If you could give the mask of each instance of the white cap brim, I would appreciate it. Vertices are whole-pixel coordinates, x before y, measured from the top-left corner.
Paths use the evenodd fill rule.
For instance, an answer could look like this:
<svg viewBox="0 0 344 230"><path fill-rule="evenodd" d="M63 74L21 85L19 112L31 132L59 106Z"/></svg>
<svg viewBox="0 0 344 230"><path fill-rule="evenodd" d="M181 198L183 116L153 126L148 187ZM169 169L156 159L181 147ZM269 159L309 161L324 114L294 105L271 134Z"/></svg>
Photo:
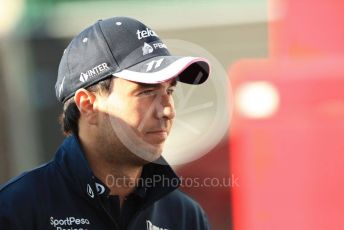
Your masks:
<svg viewBox="0 0 344 230"><path fill-rule="evenodd" d="M166 56L156 56L135 65L119 72L113 74L114 76L131 81L142 83L153 84L164 82L177 77L179 81L184 82L190 84L200 84L204 82L208 77L210 73L210 65L207 59L199 57L188 57Z"/></svg>

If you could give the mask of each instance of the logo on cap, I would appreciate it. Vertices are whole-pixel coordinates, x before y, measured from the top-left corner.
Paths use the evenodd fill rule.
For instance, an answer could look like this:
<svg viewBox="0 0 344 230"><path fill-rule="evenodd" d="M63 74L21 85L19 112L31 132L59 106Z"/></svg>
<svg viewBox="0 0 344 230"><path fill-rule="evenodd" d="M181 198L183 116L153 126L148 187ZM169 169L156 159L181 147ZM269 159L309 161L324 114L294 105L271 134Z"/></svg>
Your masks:
<svg viewBox="0 0 344 230"><path fill-rule="evenodd" d="M147 43L145 41L143 48L142 47L143 55L145 55L153 52L153 50L154 50L152 46L151 46Z"/></svg>
<svg viewBox="0 0 344 230"><path fill-rule="evenodd" d="M87 71L85 72L87 73L81 73L80 76L79 80L84 83L85 82L90 78L94 77L105 71L109 69L109 66L108 68L107 63L103 63L99 65L98 65L91 69Z"/></svg>
<svg viewBox="0 0 344 230"><path fill-rule="evenodd" d="M136 35L137 33L137 37L140 41L143 37L144 38L152 36L157 36L155 37L159 36L152 30L148 28L145 29L147 30L141 30L143 31L137 30Z"/></svg>
<svg viewBox="0 0 344 230"><path fill-rule="evenodd" d="M154 43L153 45L155 49L161 48L159 49L163 48L167 49L167 47L164 43L158 42L160 43Z"/></svg>
<svg viewBox="0 0 344 230"><path fill-rule="evenodd" d="M154 69L157 69L161 64L164 59L165 58L162 58L158 60L154 60L146 64L147 66L146 72L147 72L153 69L154 66Z"/></svg>
<svg viewBox="0 0 344 230"><path fill-rule="evenodd" d="M88 75L84 73L81 73L80 76L79 80L82 82L86 82L88 79Z"/></svg>
<svg viewBox="0 0 344 230"><path fill-rule="evenodd" d="M63 90L64 83L65 77L64 75L62 82L59 87L59 96L57 97L60 97Z"/></svg>

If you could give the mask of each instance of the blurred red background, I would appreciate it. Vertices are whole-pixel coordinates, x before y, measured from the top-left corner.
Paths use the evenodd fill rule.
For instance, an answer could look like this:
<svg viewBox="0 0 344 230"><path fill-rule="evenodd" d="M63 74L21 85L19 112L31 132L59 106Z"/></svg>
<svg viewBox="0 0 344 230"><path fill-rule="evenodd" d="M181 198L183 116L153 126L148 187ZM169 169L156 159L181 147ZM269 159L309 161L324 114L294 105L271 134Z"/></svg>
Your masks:
<svg viewBox="0 0 344 230"><path fill-rule="evenodd" d="M344 45L343 41L344 35L344 2L337 0L326 1L316 0L270 0L270 8L275 18L269 25L269 55L267 59L239 61L228 70L234 92L235 106L229 140L230 145L229 158L231 172L240 178L240 187L231 188L231 196L234 230L251 229L344 229L343 217L344 205L344 158L343 154L344 144L342 140L344 135Z"/></svg>

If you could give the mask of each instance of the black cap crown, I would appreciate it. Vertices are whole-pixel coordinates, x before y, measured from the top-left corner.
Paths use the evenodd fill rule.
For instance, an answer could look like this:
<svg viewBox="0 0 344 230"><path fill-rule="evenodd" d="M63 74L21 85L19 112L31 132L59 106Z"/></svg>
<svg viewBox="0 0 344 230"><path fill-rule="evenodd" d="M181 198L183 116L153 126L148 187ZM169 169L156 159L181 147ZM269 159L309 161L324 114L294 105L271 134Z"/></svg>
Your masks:
<svg viewBox="0 0 344 230"><path fill-rule="evenodd" d="M55 87L57 97L59 101L63 102L74 95L75 91L80 88L85 88L112 75L133 81L148 83L158 83L179 75L179 80L191 84L199 84L205 81L209 74L209 65L206 59L191 57L183 57L171 56L166 46L159 38L155 31L135 19L124 17L115 17L108 19L99 21L94 24L83 31L73 39L65 50L59 66L57 81Z"/></svg>

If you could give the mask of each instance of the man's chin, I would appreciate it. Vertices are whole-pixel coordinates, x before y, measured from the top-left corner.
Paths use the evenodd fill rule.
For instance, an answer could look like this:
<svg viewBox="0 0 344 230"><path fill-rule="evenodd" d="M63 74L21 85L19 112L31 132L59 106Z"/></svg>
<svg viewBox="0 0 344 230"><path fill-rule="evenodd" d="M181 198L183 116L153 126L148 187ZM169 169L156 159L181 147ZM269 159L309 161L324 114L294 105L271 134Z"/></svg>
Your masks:
<svg viewBox="0 0 344 230"><path fill-rule="evenodd" d="M144 158L150 162L157 160L161 155L163 151L163 144L153 144L155 145L150 145L148 150L145 155L147 156Z"/></svg>
<svg viewBox="0 0 344 230"><path fill-rule="evenodd" d="M163 144L151 144L145 143L143 146L141 142L141 144L138 149L140 150L135 153L134 154L139 158L138 160L145 164L145 163L149 163L154 161L161 157L163 150Z"/></svg>

